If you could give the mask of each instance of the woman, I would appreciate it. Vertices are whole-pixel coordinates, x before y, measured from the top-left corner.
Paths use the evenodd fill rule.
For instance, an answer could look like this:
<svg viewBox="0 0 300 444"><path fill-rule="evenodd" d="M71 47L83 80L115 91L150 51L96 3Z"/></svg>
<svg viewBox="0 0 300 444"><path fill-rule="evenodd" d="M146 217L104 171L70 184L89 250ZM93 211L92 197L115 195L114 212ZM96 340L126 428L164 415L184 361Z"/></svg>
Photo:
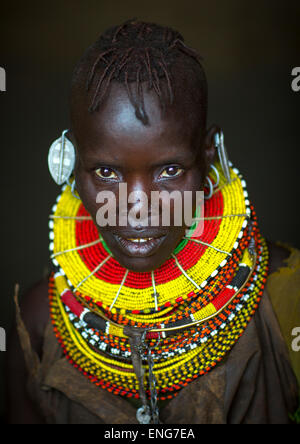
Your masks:
<svg viewBox="0 0 300 444"><path fill-rule="evenodd" d="M58 184L65 183L50 218L50 247L54 270L48 280L39 282L24 298L21 313L17 305L17 323L21 349L16 334L12 341L10 363L11 421L30 423L105 423L109 424L150 423L180 424L215 423L289 423L298 405L298 387L295 372L299 365L298 355L287 348L284 339L298 323L299 291L294 282L299 270L299 253L267 243L260 233L254 209L249 201L245 183L240 174L228 161L221 129L217 125L207 129L207 84L199 55L185 44L181 35L172 29L148 23L129 21L107 31L86 52L75 68L71 91L71 129L52 145L49 154L50 172ZM188 204L198 217L194 224L176 221ZM120 197L121 185L125 185L130 200ZM204 208L196 197L199 190L204 190ZM161 193L159 202L153 205L153 192ZM176 195L182 206L165 198ZM163 223L163 211L169 213L169 223ZM284 316L292 306L294 315Z"/></svg>

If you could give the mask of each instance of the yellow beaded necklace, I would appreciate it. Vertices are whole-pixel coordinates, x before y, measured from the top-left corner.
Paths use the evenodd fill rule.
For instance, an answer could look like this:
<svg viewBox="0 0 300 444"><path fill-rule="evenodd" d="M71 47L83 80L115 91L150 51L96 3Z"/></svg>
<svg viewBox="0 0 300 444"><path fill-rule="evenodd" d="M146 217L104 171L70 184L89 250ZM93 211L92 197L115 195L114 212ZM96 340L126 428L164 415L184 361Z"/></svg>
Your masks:
<svg viewBox="0 0 300 444"><path fill-rule="evenodd" d="M157 399L164 400L176 396L180 389L213 368L230 350L244 330L256 309L264 288L267 273L268 253L264 239L259 235L254 210L249 203L245 183L236 169L231 169L231 183L227 183L219 166L220 185L206 206L205 213L206 217L204 235L199 239L189 240L184 248L152 274L127 272L107 252L90 217L79 200L73 197L69 186L65 187L54 208L50 223L50 248L56 273L50 280L49 287L51 314L55 332L70 362L95 384L117 395L139 398L141 394L141 384L131 360L133 343L126 333L129 327L144 329L143 343L146 349L140 351L146 394L152 398L155 391ZM153 298L154 289L159 295L158 301ZM159 388L153 389L153 379Z"/></svg>

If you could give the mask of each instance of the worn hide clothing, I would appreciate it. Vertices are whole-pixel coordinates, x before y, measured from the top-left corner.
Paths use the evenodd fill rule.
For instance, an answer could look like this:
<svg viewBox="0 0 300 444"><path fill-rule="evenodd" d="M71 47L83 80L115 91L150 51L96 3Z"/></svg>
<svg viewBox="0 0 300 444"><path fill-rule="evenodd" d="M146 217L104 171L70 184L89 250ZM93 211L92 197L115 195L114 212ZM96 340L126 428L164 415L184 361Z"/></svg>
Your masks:
<svg viewBox="0 0 300 444"><path fill-rule="evenodd" d="M299 388L295 374L299 369L299 353L293 352L290 346L292 328L300 324L300 252L294 249L285 266L270 275L259 308L243 334L226 358L209 373L199 378L180 391L177 397L169 401L167 405L160 409L160 419L163 424L290 424L289 414L295 412L298 406ZM31 397L38 406L48 424L137 424L136 408L125 399L110 393L94 385L69 363L64 356L55 336L50 321L45 332L43 356L41 362L31 347L29 337L21 318L17 306L17 325L29 375L28 388Z"/></svg>

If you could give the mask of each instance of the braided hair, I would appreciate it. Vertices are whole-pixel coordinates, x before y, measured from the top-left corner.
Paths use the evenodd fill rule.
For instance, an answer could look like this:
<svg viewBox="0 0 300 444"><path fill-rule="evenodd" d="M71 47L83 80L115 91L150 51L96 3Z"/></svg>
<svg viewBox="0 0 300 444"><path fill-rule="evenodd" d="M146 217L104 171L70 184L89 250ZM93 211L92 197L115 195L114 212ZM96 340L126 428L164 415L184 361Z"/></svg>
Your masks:
<svg viewBox="0 0 300 444"><path fill-rule="evenodd" d="M146 125L148 120L144 104L142 83L146 82L149 91L154 90L158 97L163 113L168 105L172 105L176 99L174 95L174 87L178 71L183 70L188 71L190 82L197 83L197 87L201 96L202 107L203 111L202 122L206 120L207 102L207 86L206 77L201 64L201 58L196 51L186 45L181 34L171 28L151 23L141 22L132 19L118 26L111 27L99 37L97 41L88 49L78 63L73 73L72 84L73 88L84 83L85 91L90 97L89 110L90 114L99 109L105 98L112 81L116 81L125 85L130 101L134 107L136 117Z"/></svg>

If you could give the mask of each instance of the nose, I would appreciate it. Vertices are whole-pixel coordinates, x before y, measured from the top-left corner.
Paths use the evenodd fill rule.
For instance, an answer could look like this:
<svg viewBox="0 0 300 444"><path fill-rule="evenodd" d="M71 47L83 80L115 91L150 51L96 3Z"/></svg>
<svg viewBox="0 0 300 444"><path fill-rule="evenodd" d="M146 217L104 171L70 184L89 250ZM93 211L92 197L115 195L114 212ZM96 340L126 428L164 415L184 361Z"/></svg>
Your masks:
<svg viewBox="0 0 300 444"><path fill-rule="evenodd" d="M128 221L131 226L138 230L142 230L146 227L150 225L151 211L151 185L150 181L144 178L145 177L135 176L130 179L127 184L128 200Z"/></svg>
<svg viewBox="0 0 300 444"><path fill-rule="evenodd" d="M150 178L148 180L145 176L136 174L136 175L129 176L127 179L127 184L128 194L133 193L139 193L143 194L143 193L147 195L147 197L151 197L149 195L151 191L151 186L152 184Z"/></svg>

